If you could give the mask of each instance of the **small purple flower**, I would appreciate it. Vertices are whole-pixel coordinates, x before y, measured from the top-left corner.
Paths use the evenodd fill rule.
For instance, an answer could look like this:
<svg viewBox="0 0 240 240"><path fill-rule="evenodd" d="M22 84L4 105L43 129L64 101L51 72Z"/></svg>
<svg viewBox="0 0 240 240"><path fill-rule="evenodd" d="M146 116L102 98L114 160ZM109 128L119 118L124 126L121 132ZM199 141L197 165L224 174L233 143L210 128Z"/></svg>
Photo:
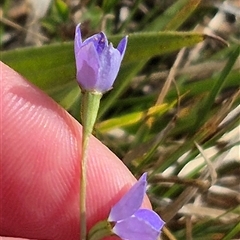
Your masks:
<svg viewBox="0 0 240 240"><path fill-rule="evenodd" d="M79 23L76 28L75 34L74 47L76 63L77 73L77 79L78 83L83 91L94 91L98 92L103 93L111 89L119 70L121 62L125 53L126 48L127 44L127 37L125 37L121 40L116 49L113 47L112 43L108 44L108 40L105 34L101 32L92 36L88 38L82 42L81 32Z"/></svg>
<svg viewBox="0 0 240 240"><path fill-rule="evenodd" d="M109 222L113 223L113 227L112 231L117 235L124 240L157 240L157 239L164 224L164 222L154 211L147 209L138 209L141 207L146 190L147 183L146 179L147 175L145 172L138 181L120 200L116 205L112 207L108 220Z"/></svg>

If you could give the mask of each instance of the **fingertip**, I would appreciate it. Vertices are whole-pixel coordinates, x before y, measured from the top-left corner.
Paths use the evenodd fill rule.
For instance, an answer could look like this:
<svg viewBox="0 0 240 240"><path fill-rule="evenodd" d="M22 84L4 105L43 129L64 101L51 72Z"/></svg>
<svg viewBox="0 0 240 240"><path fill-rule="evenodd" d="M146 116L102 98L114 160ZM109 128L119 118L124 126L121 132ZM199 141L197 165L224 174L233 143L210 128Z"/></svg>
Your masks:
<svg viewBox="0 0 240 240"><path fill-rule="evenodd" d="M79 235L79 189L80 163L79 147L81 140L81 126L63 109L44 93L6 65L1 62L1 117L2 153L1 157L2 169L2 197L0 205L4 207L1 216L3 220L0 234L8 234L8 236L20 236L29 238L54 239L58 240L67 239L76 239ZM92 136L90 143L90 150L87 177L88 175L87 195L88 227L92 226L96 221L106 218L111 208L120 198L136 181L134 177L119 159L106 147ZM149 203L146 199L145 206L150 207Z"/></svg>

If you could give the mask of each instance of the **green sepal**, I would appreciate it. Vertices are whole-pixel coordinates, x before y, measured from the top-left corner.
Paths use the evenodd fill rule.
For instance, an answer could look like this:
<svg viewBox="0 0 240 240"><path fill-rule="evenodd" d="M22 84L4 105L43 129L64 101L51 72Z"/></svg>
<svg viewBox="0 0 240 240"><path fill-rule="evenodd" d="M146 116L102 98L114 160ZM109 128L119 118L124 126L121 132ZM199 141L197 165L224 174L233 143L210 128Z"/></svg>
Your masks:
<svg viewBox="0 0 240 240"><path fill-rule="evenodd" d="M91 229L88 234L87 240L100 240L106 237L110 236L115 235L112 231L112 227L111 223L106 220L104 220L95 224Z"/></svg>
<svg viewBox="0 0 240 240"><path fill-rule="evenodd" d="M86 197L87 175L87 162L88 154L87 154L89 139L92 132L96 120L101 98L102 97L102 93L91 91L93 92L85 91L82 94L82 105L81 109L82 125L83 125L82 132L82 156L80 184L80 211L81 227L80 225L81 231L81 239L84 240L86 239Z"/></svg>
<svg viewBox="0 0 240 240"><path fill-rule="evenodd" d="M82 104L81 108L82 120L82 124L84 128L83 137L85 137L92 133L93 129L97 117L98 109L99 111L100 100L102 96L102 93L98 92L93 92L85 91L83 92L82 93Z"/></svg>

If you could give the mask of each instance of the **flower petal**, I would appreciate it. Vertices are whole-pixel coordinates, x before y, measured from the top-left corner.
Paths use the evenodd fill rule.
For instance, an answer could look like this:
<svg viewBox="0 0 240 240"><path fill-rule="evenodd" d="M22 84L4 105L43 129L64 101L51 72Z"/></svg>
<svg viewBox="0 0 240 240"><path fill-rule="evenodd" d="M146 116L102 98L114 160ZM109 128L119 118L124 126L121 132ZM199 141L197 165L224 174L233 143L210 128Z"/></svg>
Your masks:
<svg viewBox="0 0 240 240"><path fill-rule="evenodd" d="M105 92L111 89L114 82L117 76L120 67L121 61L121 56L118 50L113 47L111 43L110 45L103 50L102 54L99 55L100 67L99 74L100 72L99 78L98 85L97 83L96 89L101 92Z"/></svg>
<svg viewBox="0 0 240 240"><path fill-rule="evenodd" d="M127 47L128 37L127 36L123 38L119 43L117 47L117 48L120 53L122 57L122 59L125 53L126 47Z"/></svg>
<svg viewBox="0 0 240 240"><path fill-rule="evenodd" d="M106 36L103 32L99 32L101 33L96 34L91 37L87 38L83 43L83 45L85 45L91 42L93 43L98 54L101 54L104 49L108 46L108 41Z"/></svg>
<svg viewBox="0 0 240 240"><path fill-rule="evenodd" d="M109 216L108 221L112 222L116 222L120 220L122 220L133 215L140 207L142 203L146 190L147 180L146 182L147 173L144 173L138 181L119 201L119 202L114 205L111 210Z"/></svg>
<svg viewBox="0 0 240 240"><path fill-rule="evenodd" d="M153 228L159 232L161 230L165 223L159 216L158 214L151 210L145 209L139 209L138 211L134 213L134 216L138 218L143 220L153 227Z"/></svg>
<svg viewBox="0 0 240 240"><path fill-rule="evenodd" d="M77 77L77 79L78 83L83 90L89 90L87 91L95 90L96 83L99 78L99 69L100 67L99 58L93 43L90 42L90 43L86 45L81 47L76 56Z"/></svg>
<svg viewBox="0 0 240 240"><path fill-rule="evenodd" d="M79 23L76 27L75 32L74 47L75 56L76 56L82 45L82 41L81 32L80 25Z"/></svg>
<svg viewBox="0 0 240 240"><path fill-rule="evenodd" d="M77 71L77 80L82 90L89 91L95 91L103 93L111 89L114 82L117 76L124 53L126 49L127 37L123 38L119 44L117 50L111 45L113 44L108 44L108 40L106 36L103 32L96 34L82 42L81 32L79 23L76 28L75 34L74 47L76 61Z"/></svg>
<svg viewBox="0 0 240 240"><path fill-rule="evenodd" d="M125 240L140 240L138 239L145 240L157 240L158 236L159 236L160 232L151 226L148 222L133 215L133 216L121 221L117 222L112 231L122 239ZM151 211L149 210L149 212L153 212Z"/></svg>

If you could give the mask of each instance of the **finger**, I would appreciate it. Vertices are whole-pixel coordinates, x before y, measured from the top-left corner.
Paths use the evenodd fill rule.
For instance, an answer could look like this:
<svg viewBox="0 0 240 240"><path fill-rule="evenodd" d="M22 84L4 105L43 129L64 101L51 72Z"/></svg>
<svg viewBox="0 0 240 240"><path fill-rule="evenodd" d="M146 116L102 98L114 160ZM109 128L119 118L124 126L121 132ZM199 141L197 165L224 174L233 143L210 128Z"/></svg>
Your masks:
<svg viewBox="0 0 240 240"><path fill-rule="evenodd" d="M6 236L18 236L28 238L61 240L62 239L79 239L79 164L80 160L79 149L81 138L81 127L70 115L36 87L25 81L22 77L5 65L1 63L1 94L2 98L1 107L1 143L2 148L1 161L2 190L0 203L2 207L1 218L2 219L0 234ZM92 226L96 221L106 218L112 205L128 190L135 181L133 176L117 157L96 139L92 137L90 143L87 177L87 217L88 227ZM146 206L150 207L147 199Z"/></svg>
<svg viewBox="0 0 240 240"><path fill-rule="evenodd" d="M1 237L1 240L29 240L25 238L19 238L5 237Z"/></svg>

